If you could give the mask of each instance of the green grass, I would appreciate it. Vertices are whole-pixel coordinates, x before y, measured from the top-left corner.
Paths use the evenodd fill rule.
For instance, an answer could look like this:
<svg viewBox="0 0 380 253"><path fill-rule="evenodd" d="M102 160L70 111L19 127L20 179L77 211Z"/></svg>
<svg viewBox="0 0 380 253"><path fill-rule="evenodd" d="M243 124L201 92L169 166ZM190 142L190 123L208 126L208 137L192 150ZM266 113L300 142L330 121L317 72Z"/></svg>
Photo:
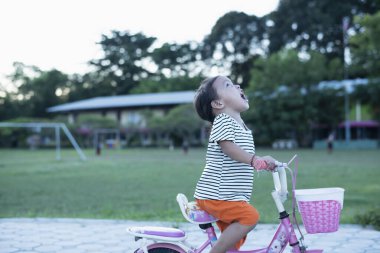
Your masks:
<svg viewBox="0 0 380 253"><path fill-rule="evenodd" d="M164 149L127 149L114 151L104 150L101 157L95 157L93 150L87 150L88 161L82 162L73 150L63 150L61 161L56 161L54 151L0 150L0 217L55 217L157 220L184 221L181 215L175 199L177 193L181 192L192 198L195 185L204 167L205 149L191 149L188 155L184 155L180 150L171 151ZM299 165L298 188L341 187L346 188L344 207L341 219L343 223L357 223L354 216L380 206L380 183L380 151L335 151L331 156L324 151L304 150L284 151L260 150L259 155L270 154L279 160L288 161L295 152L299 155ZM277 214L270 193L273 187L271 174L263 172L255 176L254 188L252 202L261 213L261 222L272 223L277 222Z"/></svg>

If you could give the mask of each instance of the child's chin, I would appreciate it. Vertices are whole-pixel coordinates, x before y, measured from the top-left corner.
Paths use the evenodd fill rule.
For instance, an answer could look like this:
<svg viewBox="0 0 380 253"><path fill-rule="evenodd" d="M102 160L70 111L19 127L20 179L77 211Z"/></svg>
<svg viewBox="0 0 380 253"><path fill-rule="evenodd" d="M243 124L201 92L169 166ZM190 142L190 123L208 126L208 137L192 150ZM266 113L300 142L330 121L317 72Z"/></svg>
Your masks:
<svg viewBox="0 0 380 253"><path fill-rule="evenodd" d="M243 107L241 112L244 112L248 110L249 109L249 105L245 106L244 109Z"/></svg>

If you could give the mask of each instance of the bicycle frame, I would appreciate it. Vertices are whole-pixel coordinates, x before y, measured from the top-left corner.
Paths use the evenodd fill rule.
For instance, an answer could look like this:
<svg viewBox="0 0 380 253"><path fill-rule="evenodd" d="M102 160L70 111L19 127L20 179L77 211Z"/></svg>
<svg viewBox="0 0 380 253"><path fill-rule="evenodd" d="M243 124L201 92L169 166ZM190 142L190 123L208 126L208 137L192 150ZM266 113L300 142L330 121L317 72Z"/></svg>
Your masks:
<svg viewBox="0 0 380 253"><path fill-rule="evenodd" d="M299 244L288 214L285 211L280 218L281 222L277 229L273 238L271 242L267 248L258 249L254 250L247 250L245 251L231 250L226 253L278 253L283 252L288 244L294 247L293 253L302 253L298 246ZM200 253L204 250L210 245L212 245L213 237L216 237L213 226L212 228L205 229L208 235L208 239L202 245L197 248L188 250L183 252L190 253Z"/></svg>
<svg viewBox="0 0 380 253"><path fill-rule="evenodd" d="M288 214L284 211L280 215L281 222L276 231L268 247L256 250L238 251L233 250L228 251L228 253L278 253L283 252L287 245L294 247L293 252L296 253L301 253L298 240ZM146 252L143 250L145 247L140 247L141 251L137 251L137 253L146 253L150 250L156 248L165 248L175 250L181 253L200 253L204 251L207 247L214 244L216 239L216 234L212 225L205 230L207 234L208 238L204 243L199 246L195 248L183 242L173 243L175 242L161 242L152 244L146 247Z"/></svg>
<svg viewBox="0 0 380 253"><path fill-rule="evenodd" d="M293 253L322 253L322 250L305 250L305 247L299 242L292 223L287 212L285 210L283 203L286 201L288 192L287 189L287 181L285 168L288 168L291 173L291 171L286 163L278 163L276 171L272 172L275 189L272 193L272 196L279 213L280 223L268 247L260 249L240 251L238 250L231 250L226 253L282 253L288 244L293 248ZM212 246L216 243L217 237L214 228L211 223L198 225L207 233L208 238L204 243L197 247L192 246L183 241L174 242L160 238L160 240L154 240L154 244L147 245L146 238L142 238L142 246L135 253L148 253L148 250L159 248L171 249L181 253L202 253L208 246ZM296 156L295 156L287 163L290 164ZM292 182L294 184L293 179Z"/></svg>

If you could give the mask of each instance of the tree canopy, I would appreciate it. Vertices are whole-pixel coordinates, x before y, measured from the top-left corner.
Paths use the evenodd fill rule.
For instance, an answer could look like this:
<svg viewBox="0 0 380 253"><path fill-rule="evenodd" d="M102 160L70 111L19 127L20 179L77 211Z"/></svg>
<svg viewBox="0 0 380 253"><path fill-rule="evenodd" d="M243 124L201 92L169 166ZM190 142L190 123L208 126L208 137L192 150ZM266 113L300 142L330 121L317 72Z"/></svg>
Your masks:
<svg viewBox="0 0 380 253"><path fill-rule="evenodd" d="M343 60L343 30L342 26L343 18L348 18L351 22L351 28L355 30L360 29L360 26L352 26L352 21L355 16L360 16L364 14L372 14L380 9L380 1L376 0L354 0L340 1L318 0L310 0L306 1L300 0L283 0L279 2L278 9L268 15L268 19L274 23L270 30L270 43L269 48L270 52L275 52L280 50L286 46L292 47L302 51L317 50L331 58L337 57Z"/></svg>
<svg viewBox="0 0 380 253"><path fill-rule="evenodd" d="M246 115L258 130L258 142L269 144L271 140L281 138L292 138L297 140L304 145L310 145L311 141L311 136L310 129L319 124L325 124L331 127L336 126L343 118L343 101L340 89L322 89L318 84L329 77L336 78L329 70L329 65L326 56L318 52L310 52L307 59L300 57L298 52L294 50L283 50L273 54L267 58L261 57L256 64L256 68L252 69L252 78L248 92L251 98L251 106L253 113Z"/></svg>
<svg viewBox="0 0 380 253"><path fill-rule="evenodd" d="M367 15L360 17L358 17L354 20L362 27L361 32L357 34L350 39L350 43L352 46L352 68L363 75L370 78L370 83L366 86L362 86L358 87L355 93L355 98L360 101L369 105L372 113L377 120L380 120L380 46L380 11L373 15Z"/></svg>
<svg viewBox="0 0 380 253"><path fill-rule="evenodd" d="M14 65L15 69L14 73L9 77L18 90L18 93L9 93L7 97L17 101L15 105L11 106L10 110L13 110L14 116L21 113L21 116L48 117L46 110L46 108L56 105L63 102L60 95L64 95L63 94L68 82L68 76L60 71L54 69L49 71L42 71L38 68L34 66L27 66L21 63L16 62ZM18 109L14 108L18 106ZM7 100L8 104L9 100Z"/></svg>
<svg viewBox="0 0 380 253"><path fill-rule="evenodd" d="M367 76L372 77L380 77L380 12L375 13L377 14L371 15L357 16L355 21L361 28L361 32L356 34L350 38L350 42L352 55L352 66L358 70L356 71L363 73Z"/></svg>
<svg viewBox="0 0 380 253"><path fill-rule="evenodd" d="M141 79L145 79L154 74L144 66L144 62L150 55L150 49L156 38L152 37L148 37L141 33L131 34L128 32L112 31L110 36L102 35L102 39L99 43L103 50L104 56L99 59L91 60L89 63L95 67L95 72L98 76L98 83L109 91L110 95L124 94L128 94L130 90L136 87Z"/></svg>

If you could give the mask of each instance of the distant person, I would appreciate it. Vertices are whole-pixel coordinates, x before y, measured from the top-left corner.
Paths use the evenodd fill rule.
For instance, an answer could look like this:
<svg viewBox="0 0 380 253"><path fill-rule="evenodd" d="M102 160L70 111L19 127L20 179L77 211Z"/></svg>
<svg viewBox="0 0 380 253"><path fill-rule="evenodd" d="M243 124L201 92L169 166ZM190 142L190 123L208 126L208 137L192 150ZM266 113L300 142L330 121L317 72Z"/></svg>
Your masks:
<svg viewBox="0 0 380 253"><path fill-rule="evenodd" d="M98 156L102 155L101 154L102 145L99 141L96 146L96 155Z"/></svg>
<svg viewBox="0 0 380 253"><path fill-rule="evenodd" d="M182 147L184 154L187 154L189 149L189 144L187 140L185 139L184 138L182 145Z"/></svg>
<svg viewBox="0 0 380 253"><path fill-rule="evenodd" d="M231 249L239 249L245 240L247 233L255 227L259 219L259 213L249 202L253 186L254 169L258 170L274 170L275 161L271 156L260 157L255 154L255 148L252 133L247 127L239 114L249 109L248 100L240 86L233 84L229 78L222 76L204 79L197 91L194 100L196 111L201 118L212 123L206 157L206 164L202 174L196 186L194 197L199 208L207 212L218 219L217 224L222 233L219 239L209 253L223 253Z"/></svg>
<svg viewBox="0 0 380 253"><path fill-rule="evenodd" d="M33 150L37 149L40 144L41 140L39 135L35 134L34 134L30 136L29 136L26 141L28 144L30 149Z"/></svg>
<svg viewBox="0 0 380 253"><path fill-rule="evenodd" d="M327 149L329 154L331 154L333 150L334 134L335 133L330 133L327 139Z"/></svg>
<svg viewBox="0 0 380 253"><path fill-rule="evenodd" d="M18 141L17 137L16 137L12 135L11 140L11 147L13 148L17 148L19 143L18 142Z"/></svg>
<svg viewBox="0 0 380 253"><path fill-rule="evenodd" d="M169 145L169 150L172 151L174 150L174 145L173 140L170 140Z"/></svg>

